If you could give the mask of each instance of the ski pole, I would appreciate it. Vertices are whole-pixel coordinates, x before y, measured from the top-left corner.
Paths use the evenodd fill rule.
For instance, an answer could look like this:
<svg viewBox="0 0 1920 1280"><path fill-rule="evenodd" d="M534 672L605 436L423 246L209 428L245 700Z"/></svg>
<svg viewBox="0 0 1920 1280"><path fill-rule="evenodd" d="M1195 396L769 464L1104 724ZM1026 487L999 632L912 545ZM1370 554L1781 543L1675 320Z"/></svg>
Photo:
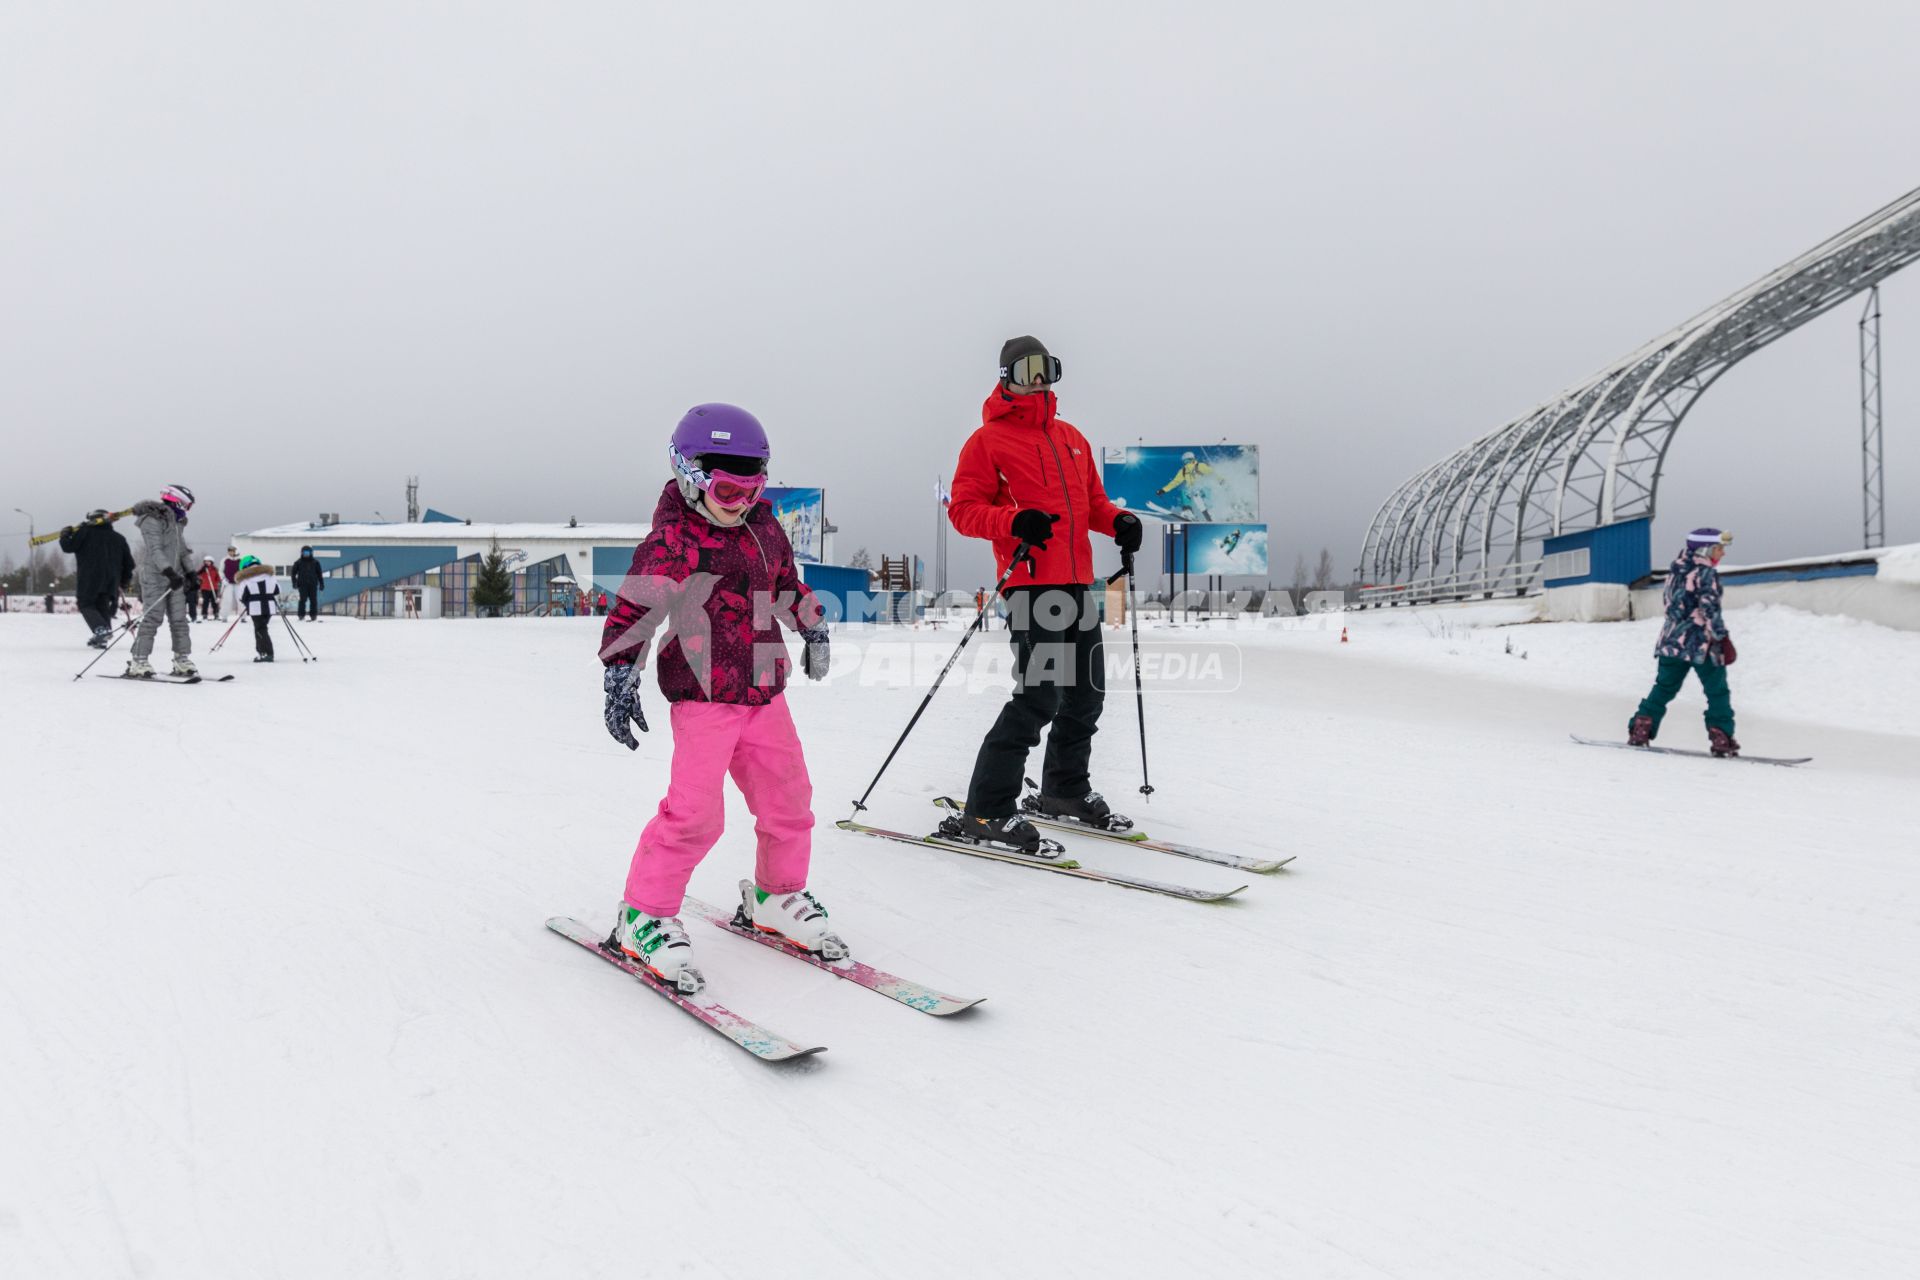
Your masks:
<svg viewBox="0 0 1920 1280"><path fill-rule="evenodd" d="M1144 719L1144 702L1136 610L1133 603L1134 563L1132 552L1122 552L1122 568L1106 580L1109 584L1126 577L1125 599L1130 628L1134 679L1136 687L1136 705L1141 749L1143 781L1139 791L1149 802L1154 789L1149 782L1147 747Z"/></svg>
<svg viewBox="0 0 1920 1280"><path fill-rule="evenodd" d="M119 634L107 645L74 676L75 681L81 678L123 639L137 629L140 618L130 618L117 629ZM156 603L156 607L163 607L168 597L172 594L174 589L169 586ZM145 616L144 608L141 617Z"/></svg>
<svg viewBox="0 0 1920 1280"><path fill-rule="evenodd" d="M276 608L276 612L292 638L296 647L296 652L300 654L303 662L318 661L293 627L290 621L285 618L284 612Z"/></svg>
<svg viewBox="0 0 1920 1280"><path fill-rule="evenodd" d="M209 653L218 651L237 626L244 613L238 613L221 636L209 649Z"/></svg>
<svg viewBox="0 0 1920 1280"><path fill-rule="evenodd" d="M972 623L914 713L861 797L853 803L853 814L865 811L867 800L928 706L940 686L975 633L982 630L990 603L1006 585L1021 564L1026 562L1031 569L1031 544L1023 542L1018 546L1008 567L992 591L983 599Z"/></svg>

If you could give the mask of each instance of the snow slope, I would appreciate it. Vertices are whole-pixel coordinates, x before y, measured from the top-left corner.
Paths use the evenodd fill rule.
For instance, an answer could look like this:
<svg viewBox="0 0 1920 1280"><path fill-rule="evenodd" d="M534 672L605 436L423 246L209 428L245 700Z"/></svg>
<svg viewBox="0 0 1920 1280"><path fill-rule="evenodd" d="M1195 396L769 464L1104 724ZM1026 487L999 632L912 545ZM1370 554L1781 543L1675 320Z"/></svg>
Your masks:
<svg viewBox="0 0 1920 1280"><path fill-rule="evenodd" d="M1227 848L1285 849L1301 859L1225 906L1200 906L833 832L919 699L919 688L865 682L902 643L937 670L955 631L840 637L848 677L793 692L822 813L814 883L863 959L988 1003L938 1022L701 925L693 933L717 996L830 1052L784 1069L759 1063L541 927L549 913L608 919L639 827L660 793L670 743L657 731L629 755L600 728L594 620L310 625L319 664L249 665L242 636L204 663L235 682L178 689L69 678L90 654L72 618L0 617L0 777L12 781L0 868L0 1275L31 1277L797 1276L1890 1277L1920 1274L1919 867L1911 839L1920 755L1920 638L1769 609L1736 612L1735 698L1748 747L1816 755L1795 771L1578 748L1566 733L1617 734L1652 671L1642 624L1463 628L1459 616L1311 618L1232 637L1246 666L1234 695L1157 696L1148 706L1156 800L1140 807L1131 697L1113 699L1096 779L1157 832ZM876 818L931 824L930 795L959 786L998 701L991 678L943 692L875 796ZM1237 883L1217 867L1092 845L1084 860L1197 884ZM723 899L752 856L740 812L692 887ZM1698 739L1698 703L1676 705L1664 741Z"/></svg>

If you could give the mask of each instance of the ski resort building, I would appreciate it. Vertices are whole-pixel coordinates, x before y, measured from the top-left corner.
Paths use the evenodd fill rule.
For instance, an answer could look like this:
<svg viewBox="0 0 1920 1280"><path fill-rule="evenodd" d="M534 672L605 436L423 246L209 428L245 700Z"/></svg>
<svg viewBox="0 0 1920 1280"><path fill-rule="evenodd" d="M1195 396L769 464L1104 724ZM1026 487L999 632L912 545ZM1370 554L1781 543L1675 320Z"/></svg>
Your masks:
<svg viewBox="0 0 1920 1280"><path fill-rule="evenodd" d="M236 535L230 541L240 555L256 555L285 579L304 546L311 546L326 576L318 603L324 613L365 618L450 618L478 616L470 596L482 562L496 542L514 579L514 602L506 612L517 616L563 613L596 606L602 594L612 603L631 564L634 549L651 528L647 523L481 523L428 510L419 522L341 522L333 516ZM829 618L866 621L878 615L865 571L805 561L799 565L806 583L829 601Z"/></svg>
<svg viewBox="0 0 1920 1280"><path fill-rule="evenodd" d="M537 614L577 609L581 592L592 602L603 590L611 601L630 564L633 550L650 529L646 523L480 523L429 510L419 523L341 522L329 517L236 535L231 541L241 555L255 555L285 577L305 546L311 546L326 575L319 603L324 613L365 617L475 617L470 595L482 561L496 542L514 578L513 614Z"/></svg>

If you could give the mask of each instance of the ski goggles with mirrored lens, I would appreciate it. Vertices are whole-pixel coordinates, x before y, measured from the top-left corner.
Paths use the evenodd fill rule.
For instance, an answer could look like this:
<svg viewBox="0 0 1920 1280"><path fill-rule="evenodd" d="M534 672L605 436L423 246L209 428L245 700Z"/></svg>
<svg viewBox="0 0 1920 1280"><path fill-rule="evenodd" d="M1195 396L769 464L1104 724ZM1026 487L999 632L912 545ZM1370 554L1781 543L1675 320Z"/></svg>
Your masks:
<svg viewBox="0 0 1920 1280"><path fill-rule="evenodd" d="M1061 379L1062 365L1060 360L1049 355L1034 354L1019 357L1010 365L1002 369L1002 377L1015 386L1052 385Z"/></svg>
<svg viewBox="0 0 1920 1280"><path fill-rule="evenodd" d="M718 470L708 470L706 491L716 504L728 507L746 505L756 501L766 488L767 478L764 473L748 476L741 476Z"/></svg>

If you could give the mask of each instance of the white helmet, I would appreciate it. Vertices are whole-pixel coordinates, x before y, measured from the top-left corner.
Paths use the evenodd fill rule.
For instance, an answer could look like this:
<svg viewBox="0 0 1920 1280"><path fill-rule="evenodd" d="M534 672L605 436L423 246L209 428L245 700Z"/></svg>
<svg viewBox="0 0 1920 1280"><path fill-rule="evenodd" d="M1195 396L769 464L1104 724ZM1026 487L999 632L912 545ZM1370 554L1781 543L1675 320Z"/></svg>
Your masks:
<svg viewBox="0 0 1920 1280"><path fill-rule="evenodd" d="M188 487L178 484L167 484L161 491L160 499L183 509L190 509L194 504L194 495Z"/></svg>

